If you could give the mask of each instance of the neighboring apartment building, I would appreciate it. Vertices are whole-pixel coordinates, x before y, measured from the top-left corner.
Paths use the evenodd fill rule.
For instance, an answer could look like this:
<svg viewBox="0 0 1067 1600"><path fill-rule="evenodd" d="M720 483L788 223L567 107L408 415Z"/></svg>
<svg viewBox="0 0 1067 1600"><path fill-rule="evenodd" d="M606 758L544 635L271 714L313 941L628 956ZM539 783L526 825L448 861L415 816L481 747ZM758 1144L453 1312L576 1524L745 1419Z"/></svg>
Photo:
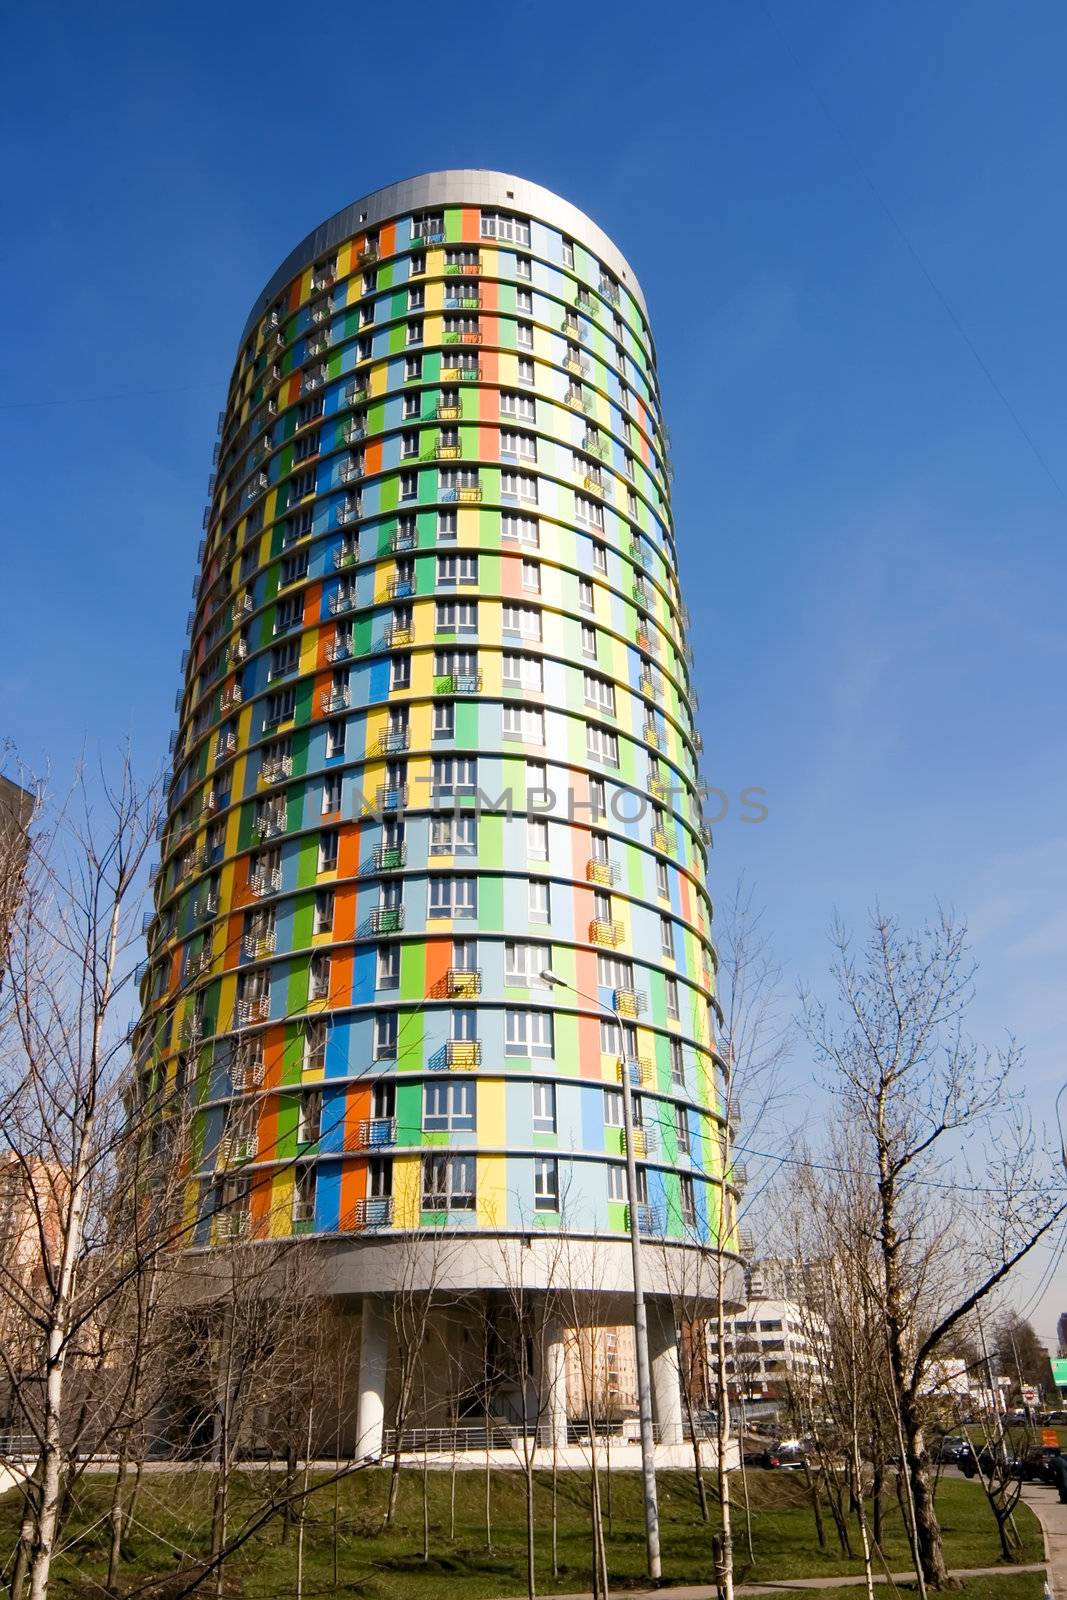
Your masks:
<svg viewBox="0 0 1067 1600"><path fill-rule="evenodd" d="M21 892L29 846L28 829L35 803L33 795L0 775L0 975L6 968L10 926Z"/></svg>
<svg viewBox="0 0 1067 1600"><path fill-rule="evenodd" d="M4 1282L4 1292L0 1297L0 1337L11 1369L24 1370L35 1357L30 1347L34 1335L29 1317L37 1298L46 1287L46 1270L58 1260L61 1246L61 1216L66 1182L61 1165L34 1158L24 1160L15 1154L0 1155L0 1269Z"/></svg>
<svg viewBox="0 0 1067 1600"><path fill-rule="evenodd" d="M567 1340L567 1410L570 1421L585 1421L590 1416L599 1423L616 1421L638 1414L638 1397L633 1328L625 1325L611 1327L570 1330Z"/></svg>
<svg viewBox="0 0 1067 1600"><path fill-rule="evenodd" d="M768 1297L750 1299L742 1310L726 1319L727 1353L726 1369L732 1397L750 1400L786 1399L791 1385L810 1390L821 1385L829 1357L829 1332L823 1319L794 1300ZM716 1323L712 1319L708 1324L708 1339L714 1339Z"/></svg>

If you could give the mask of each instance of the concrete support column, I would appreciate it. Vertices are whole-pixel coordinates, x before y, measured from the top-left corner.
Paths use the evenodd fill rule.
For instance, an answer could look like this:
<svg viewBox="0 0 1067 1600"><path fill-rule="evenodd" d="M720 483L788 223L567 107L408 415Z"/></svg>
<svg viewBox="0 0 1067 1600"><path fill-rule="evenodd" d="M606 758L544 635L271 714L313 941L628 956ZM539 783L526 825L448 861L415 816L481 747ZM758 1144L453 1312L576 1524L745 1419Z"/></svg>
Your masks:
<svg viewBox="0 0 1067 1600"><path fill-rule="evenodd" d="M681 1444L683 1437L680 1367L676 1325L672 1306L651 1299L647 1302L649 1344L654 1418L658 1426L658 1441L664 1444Z"/></svg>
<svg viewBox="0 0 1067 1600"><path fill-rule="evenodd" d="M389 1330L388 1304L383 1297L365 1295L362 1299L355 1456L381 1456L383 1447Z"/></svg>
<svg viewBox="0 0 1067 1600"><path fill-rule="evenodd" d="M542 1410L548 1426L549 1442L561 1450L567 1443L567 1393L565 1331L562 1323L557 1317L549 1317L546 1321L543 1338L544 1355L541 1377L542 1389Z"/></svg>

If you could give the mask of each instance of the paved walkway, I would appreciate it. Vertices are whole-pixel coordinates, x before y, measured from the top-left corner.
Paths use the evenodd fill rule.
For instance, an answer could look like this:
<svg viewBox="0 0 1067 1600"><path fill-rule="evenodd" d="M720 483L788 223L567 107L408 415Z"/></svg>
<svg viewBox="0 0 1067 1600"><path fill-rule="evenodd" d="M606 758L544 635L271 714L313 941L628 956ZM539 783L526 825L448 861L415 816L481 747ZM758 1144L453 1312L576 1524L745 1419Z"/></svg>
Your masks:
<svg viewBox="0 0 1067 1600"><path fill-rule="evenodd" d="M1049 1587L1056 1600L1067 1600L1067 1504L1060 1504L1056 1489L1038 1484L1024 1484L1021 1497L1033 1512L1042 1526L1050 1579Z"/></svg>
<svg viewBox="0 0 1067 1600"><path fill-rule="evenodd" d="M759 1585L736 1585L734 1594L739 1597L779 1596L792 1591L835 1589L865 1589L865 1578L862 1574L800 1578ZM615 1590L619 1600L716 1600L717 1590L713 1584L636 1590ZM963 1580L976 1577L1012 1575L1016 1573L1047 1572L1044 1562L1007 1567L1003 1565L966 1569L952 1569L949 1576ZM874 1584L915 1584L915 1572L909 1571L873 1575ZM590 1593L542 1596L539 1600L591 1600ZM1067 1589L1058 1589L1055 1600L1067 1600ZM1067 1513L1067 1507L1057 1508Z"/></svg>

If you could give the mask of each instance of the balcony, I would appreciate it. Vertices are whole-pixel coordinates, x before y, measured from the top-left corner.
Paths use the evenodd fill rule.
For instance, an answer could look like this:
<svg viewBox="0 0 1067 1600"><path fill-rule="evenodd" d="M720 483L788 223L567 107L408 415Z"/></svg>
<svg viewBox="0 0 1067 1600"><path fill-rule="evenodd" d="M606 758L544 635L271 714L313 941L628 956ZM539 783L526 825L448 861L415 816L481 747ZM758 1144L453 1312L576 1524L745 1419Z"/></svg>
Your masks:
<svg viewBox="0 0 1067 1600"><path fill-rule="evenodd" d="M396 1144L397 1123L395 1118L370 1118L357 1123L351 1140L345 1140L346 1147L361 1149L381 1149L390 1147Z"/></svg>
<svg viewBox="0 0 1067 1600"><path fill-rule="evenodd" d="M390 599L394 600L411 599L415 594L415 578L411 577L394 577L387 581L386 591Z"/></svg>
<svg viewBox="0 0 1067 1600"><path fill-rule="evenodd" d="M659 1149L659 1139L658 1130L652 1128L634 1127L633 1146L635 1159L642 1160Z"/></svg>
<svg viewBox="0 0 1067 1600"><path fill-rule="evenodd" d="M431 1070L467 1071L476 1069L481 1063L481 1040L449 1040L442 1049L427 1064Z"/></svg>
<svg viewBox="0 0 1067 1600"><path fill-rule="evenodd" d="M374 870L379 873L399 871L405 867L407 859L407 849L405 844L398 845L380 845L375 848L373 855Z"/></svg>
<svg viewBox="0 0 1067 1600"><path fill-rule="evenodd" d="M403 530L397 529L390 535L390 550L395 553L416 549L417 539L417 532L413 530Z"/></svg>
<svg viewBox="0 0 1067 1600"><path fill-rule="evenodd" d="M383 730L379 735L378 744L379 754L386 755L401 753L407 750L410 744L410 732L408 728Z"/></svg>
<svg viewBox="0 0 1067 1600"><path fill-rule="evenodd" d="M371 932L378 934L396 933L402 931L404 924L404 906L395 907L379 907L372 909L369 920Z"/></svg>
<svg viewBox="0 0 1067 1600"><path fill-rule="evenodd" d="M364 473L364 463L361 458L351 457L342 465L339 475L340 481L347 484L363 477Z"/></svg>
<svg viewBox="0 0 1067 1600"><path fill-rule="evenodd" d="M643 725L642 734L644 741L656 748L660 748L660 739L659 732L654 722L647 722Z"/></svg>
<svg viewBox="0 0 1067 1600"><path fill-rule="evenodd" d="M647 1003L647 997L645 993L631 988L620 988L613 991L613 1008L621 1016L635 1018L645 1010Z"/></svg>
<svg viewBox="0 0 1067 1600"><path fill-rule="evenodd" d="M479 254L473 262L451 263L445 264L444 271L446 275L475 275L481 271L481 258Z"/></svg>
<svg viewBox="0 0 1067 1600"><path fill-rule="evenodd" d="M650 774L647 780L648 791L655 799L663 801L669 799L673 793L675 786L662 778Z"/></svg>
<svg viewBox="0 0 1067 1600"><path fill-rule="evenodd" d="M393 1203L392 1198L380 1198L376 1197L355 1201L350 1214L352 1229L366 1230L392 1227Z"/></svg>
<svg viewBox="0 0 1067 1600"><path fill-rule="evenodd" d="M462 969L450 968L446 976L446 988L450 998L469 998L481 994L482 980L481 969Z"/></svg>
<svg viewBox="0 0 1067 1600"><path fill-rule="evenodd" d="M399 786L378 786L376 794L376 809L380 812L403 810L408 804L408 785Z"/></svg>
<svg viewBox="0 0 1067 1600"><path fill-rule="evenodd" d="M235 601L231 608L231 621L234 626L239 625L243 617L252 612L254 604L251 594L244 594Z"/></svg>
<svg viewBox="0 0 1067 1600"><path fill-rule="evenodd" d="M237 749L237 736L232 732L219 736L216 747L216 762L222 762L235 754Z"/></svg>
<svg viewBox="0 0 1067 1600"><path fill-rule="evenodd" d="M599 475L593 474L586 474L583 479L583 486L586 492L600 496L603 496L605 487L602 479Z"/></svg>
<svg viewBox="0 0 1067 1600"><path fill-rule="evenodd" d="M617 863L596 857L592 857L587 861L586 870L586 881L605 887L612 886L618 882L621 869Z"/></svg>
<svg viewBox="0 0 1067 1600"><path fill-rule="evenodd" d="M435 447L435 458L439 460L458 460L461 455L461 446L458 444L444 444L438 443Z"/></svg>
<svg viewBox="0 0 1067 1600"><path fill-rule="evenodd" d="M353 445L363 441L367 435L367 427L363 422L358 423L353 420L348 425L343 434L345 443Z"/></svg>
<svg viewBox="0 0 1067 1600"><path fill-rule="evenodd" d="M258 777L260 782L266 785L272 785L290 777L292 773L292 756L282 756L262 762Z"/></svg>
<svg viewBox="0 0 1067 1600"><path fill-rule="evenodd" d="M597 435L587 433L583 438L581 448L587 453L607 460L610 454L609 445Z"/></svg>
<svg viewBox="0 0 1067 1600"><path fill-rule="evenodd" d="M411 243L413 247L424 247L428 245L440 244L444 243L445 238L443 218L430 220L425 219L413 224Z"/></svg>
<svg viewBox="0 0 1067 1600"><path fill-rule="evenodd" d="M215 1216L214 1227L216 1240L220 1242L242 1238L248 1234L250 1222L248 1211L236 1211Z"/></svg>
<svg viewBox="0 0 1067 1600"><path fill-rule="evenodd" d="M343 570L358 564L358 548L350 546L343 546L333 553L333 565L336 570Z"/></svg>
<svg viewBox="0 0 1067 1600"><path fill-rule="evenodd" d="M569 311L565 314L560 330L567 334L576 337L580 334L580 324L579 319L576 313ZM572 361L575 358L567 358Z"/></svg>
<svg viewBox="0 0 1067 1600"><path fill-rule="evenodd" d="M231 685L223 691L220 701L220 710L223 715L227 714L243 702L243 693L240 685L235 683Z"/></svg>
<svg viewBox="0 0 1067 1600"><path fill-rule="evenodd" d="M260 841L281 836L286 832L286 820L284 816L276 814L255 818L252 827L253 836Z"/></svg>
<svg viewBox="0 0 1067 1600"><path fill-rule="evenodd" d="M236 1008L238 1026L248 1026L268 1019L270 1006L269 995L265 994L254 996L250 998L239 1000Z"/></svg>
<svg viewBox="0 0 1067 1600"><path fill-rule="evenodd" d="M357 605L357 595L354 587L342 586L329 596L328 608L333 615L339 615L355 609Z"/></svg>
<svg viewBox="0 0 1067 1600"><path fill-rule="evenodd" d="M365 382L361 380L350 383L343 392L343 398L346 404L352 405L360 403L367 399L368 390Z"/></svg>
<svg viewBox="0 0 1067 1600"><path fill-rule="evenodd" d="M478 310L482 303L480 294L472 292L467 294L458 291L456 292L446 292L444 299L444 307L445 311L466 310Z"/></svg>
<svg viewBox="0 0 1067 1600"><path fill-rule="evenodd" d="M457 421L461 419L462 409L459 405L437 405L434 411L435 418L439 421Z"/></svg>
<svg viewBox="0 0 1067 1600"><path fill-rule="evenodd" d="M632 596L635 602L644 608L651 607L653 597L644 584L639 580L632 585Z"/></svg>
<svg viewBox="0 0 1067 1600"><path fill-rule="evenodd" d="M566 391L564 398L565 403L575 409L581 410L587 414L592 414L594 408L592 400L588 398L580 385L570 385Z"/></svg>
<svg viewBox="0 0 1067 1600"><path fill-rule="evenodd" d="M344 638L336 638L327 644L324 654L327 662L334 663L347 660L352 657L353 649L351 638Z"/></svg>
<svg viewBox="0 0 1067 1600"><path fill-rule="evenodd" d="M377 244L367 239L363 244L357 245L354 252L355 258L360 264L372 262L378 259L379 252Z"/></svg>
<svg viewBox="0 0 1067 1600"><path fill-rule="evenodd" d="M234 1093L247 1092L257 1089L262 1083L264 1075L264 1063L261 1051L251 1052L246 1045L238 1046L231 1074L231 1082Z"/></svg>
<svg viewBox="0 0 1067 1600"><path fill-rule="evenodd" d="M413 629L409 627L403 627L395 625L389 625L385 630L383 636L383 643L385 647L390 649L410 646L413 642Z"/></svg>
<svg viewBox="0 0 1067 1600"><path fill-rule="evenodd" d="M180 1041L183 1046L196 1047L200 1044L205 1035L204 1021L201 1017L194 1015L184 1017L180 1025L179 1034Z"/></svg>
<svg viewBox="0 0 1067 1600"><path fill-rule="evenodd" d="M448 696L477 694L481 691L483 678L481 673L470 673L435 676L433 682L434 693Z"/></svg>
<svg viewBox="0 0 1067 1600"><path fill-rule="evenodd" d="M483 488L479 485L447 488L440 492L440 501L447 503L480 503L483 498Z"/></svg>
<svg viewBox="0 0 1067 1600"><path fill-rule="evenodd" d="M247 658L249 649L247 641L243 639L237 639L230 646L228 652L228 658L230 662L236 664L242 662Z"/></svg>
<svg viewBox="0 0 1067 1600"><path fill-rule="evenodd" d="M665 1231L662 1214L658 1209L647 1204L641 1203L636 1207L637 1229L641 1235L662 1236ZM630 1207L626 1206L626 1229L632 1229Z"/></svg>
<svg viewBox="0 0 1067 1600"><path fill-rule="evenodd" d="M329 318L332 310L328 296L310 307L310 316L312 321L317 324L322 322Z"/></svg>
<svg viewBox="0 0 1067 1600"><path fill-rule="evenodd" d="M359 505L355 501L347 500L339 504L337 516L339 525L344 526L357 519L361 514Z"/></svg>
<svg viewBox="0 0 1067 1600"><path fill-rule="evenodd" d="M600 293L614 305L619 305L621 296L619 285L611 280L601 276L598 286Z"/></svg>
<svg viewBox="0 0 1067 1600"><path fill-rule="evenodd" d="M590 369L590 364L588 360L580 356L568 356L563 360L563 365L565 369L575 374L586 375Z"/></svg>
<svg viewBox="0 0 1067 1600"><path fill-rule="evenodd" d="M241 955L246 959L251 960L264 959L274 953L276 941L276 932L272 929L263 933L248 935L241 940Z"/></svg>
<svg viewBox="0 0 1067 1600"><path fill-rule="evenodd" d="M627 1057L625 1061L620 1060L617 1069L619 1082L628 1076L631 1087L651 1087L654 1081L654 1063L650 1057Z"/></svg>
<svg viewBox="0 0 1067 1600"><path fill-rule="evenodd" d="M206 948L192 954L188 959L185 966L185 982L191 982L210 970L212 958L211 950Z"/></svg>
<svg viewBox="0 0 1067 1600"><path fill-rule="evenodd" d="M351 704L351 693L348 687L323 691L320 695L320 708L325 715L348 709Z"/></svg>
<svg viewBox="0 0 1067 1600"><path fill-rule="evenodd" d="M628 553L632 561L647 569L650 565L651 555L639 541L632 541L629 547Z"/></svg>
<svg viewBox="0 0 1067 1600"><path fill-rule="evenodd" d="M621 921L594 919L589 923L589 939L591 943L598 946L615 948L622 942L624 934L623 925Z"/></svg>
<svg viewBox="0 0 1067 1600"><path fill-rule="evenodd" d="M649 674L642 674L639 678L638 691L647 698L658 701L661 697L661 691L657 682Z"/></svg>
<svg viewBox="0 0 1067 1600"><path fill-rule="evenodd" d="M635 643L638 649L647 654L658 654L658 645L655 636L646 631L639 630L635 636Z"/></svg>
<svg viewBox="0 0 1067 1600"><path fill-rule="evenodd" d="M664 854L674 854L676 842L675 835L662 829L653 829L651 836L652 849Z"/></svg>
<svg viewBox="0 0 1067 1600"><path fill-rule="evenodd" d="M480 366L472 365L464 365L446 366L442 365L439 375L441 382L474 381L479 381L481 377L481 371Z"/></svg>
<svg viewBox="0 0 1067 1600"><path fill-rule="evenodd" d="M217 894L207 894L196 898L193 903L193 916L199 920L218 915L219 901Z"/></svg>
<svg viewBox="0 0 1067 1600"><path fill-rule="evenodd" d="M270 870L261 870L251 873L248 880L248 885L250 893L257 898L262 898L281 891L281 868L275 868Z"/></svg>

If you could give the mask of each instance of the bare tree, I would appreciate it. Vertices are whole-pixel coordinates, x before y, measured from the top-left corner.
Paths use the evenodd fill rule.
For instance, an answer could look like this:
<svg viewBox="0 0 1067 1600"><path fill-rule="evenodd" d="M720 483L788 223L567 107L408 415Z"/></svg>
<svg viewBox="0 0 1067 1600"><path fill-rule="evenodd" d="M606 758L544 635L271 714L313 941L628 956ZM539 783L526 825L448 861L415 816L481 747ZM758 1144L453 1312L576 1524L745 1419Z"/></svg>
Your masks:
<svg viewBox="0 0 1067 1600"><path fill-rule="evenodd" d="M877 910L871 917L869 939L858 954L842 926L833 929L833 1003L804 996L804 1027L818 1063L826 1070L841 1118L856 1129L860 1157L876 1188L880 1280L893 1399L901 1433L923 1581L942 1588L947 1578L924 1434L923 1382L928 1364L943 1342L1053 1228L1067 1207L1059 1164L1040 1157L1013 1090L1020 1077L1020 1056L1014 1042L998 1053L981 1049L963 1031L974 974L963 927L946 914L918 933L904 933L893 919ZM986 1135L990 1146L979 1182L962 1166L961 1143Z"/></svg>

